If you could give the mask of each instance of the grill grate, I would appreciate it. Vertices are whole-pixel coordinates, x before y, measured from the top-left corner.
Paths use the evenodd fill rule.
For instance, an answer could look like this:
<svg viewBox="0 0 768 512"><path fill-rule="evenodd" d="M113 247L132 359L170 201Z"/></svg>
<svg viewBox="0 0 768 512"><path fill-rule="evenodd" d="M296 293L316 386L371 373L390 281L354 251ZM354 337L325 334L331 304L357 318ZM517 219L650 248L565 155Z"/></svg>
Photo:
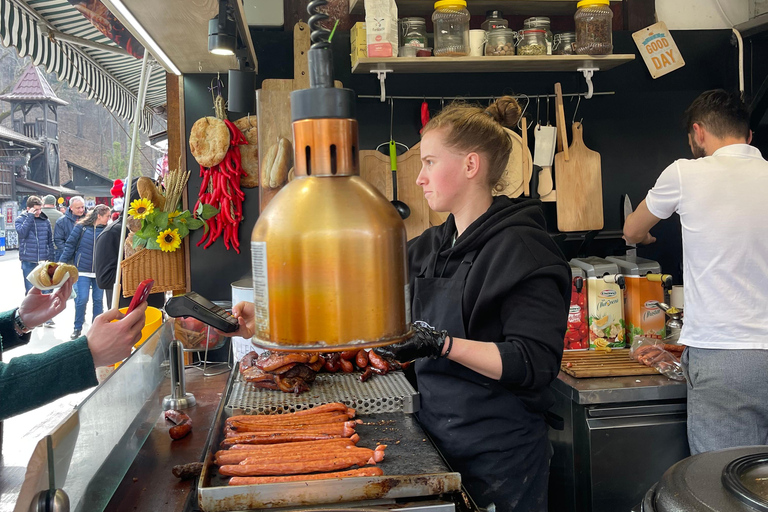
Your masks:
<svg viewBox="0 0 768 512"><path fill-rule="evenodd" d="M412 413L419 409L419 395L410 384L402 372L393 372L386 375L374 375L364 383L359 382L359 372L351 373L319 374L311 385L310 391L297 395L272 390L256 388L251 384L242 380L242 376L238 372L226 408L231 414L275 414L296 412L329 402L341 402L356 409L357 414L369 414L399 412Z"/></svg>

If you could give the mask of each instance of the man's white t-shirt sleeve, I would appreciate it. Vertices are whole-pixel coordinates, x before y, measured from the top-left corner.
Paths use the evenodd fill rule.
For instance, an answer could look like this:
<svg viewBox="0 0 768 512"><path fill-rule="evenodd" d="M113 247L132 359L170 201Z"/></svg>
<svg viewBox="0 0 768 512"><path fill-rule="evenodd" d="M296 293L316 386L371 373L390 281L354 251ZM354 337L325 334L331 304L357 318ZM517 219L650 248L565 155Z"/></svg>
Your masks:
<svg viewBox="0 0 768 512"><path fill-rule="evenodd" d="M681 186L679 168L675 161L662 172L653 188L649 191L646 197L646 204L651 214L661 219L666 219L676 212L680 204L681 190Z"/></svg>

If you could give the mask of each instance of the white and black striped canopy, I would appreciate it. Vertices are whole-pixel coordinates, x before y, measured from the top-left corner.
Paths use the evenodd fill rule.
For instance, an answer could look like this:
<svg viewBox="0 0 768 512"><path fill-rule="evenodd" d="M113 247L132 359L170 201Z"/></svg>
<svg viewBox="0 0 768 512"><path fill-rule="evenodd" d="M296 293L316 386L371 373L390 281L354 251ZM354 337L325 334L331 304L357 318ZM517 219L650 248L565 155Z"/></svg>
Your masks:
<svg viewBox="0 0 768 512"><path fill-rule="evenodd" d="M48 72L55 72L57 76L123 118L132 121L140 79L141 61L131 56L95 49L77 47L65 41L53 40L39 30L37 16L62 33L111 46L117 46L97 29L66 0L26 0L26 4L34 13L30 12L10 0L0 0L0 36L3 45L16 47L21 57L30 56L35 65L43 65ZM165 104L165 71L155 71L151 76L147 92L145 109L141 118L140 129L146 133L150 132L152 124L152 108Z"/></svg>

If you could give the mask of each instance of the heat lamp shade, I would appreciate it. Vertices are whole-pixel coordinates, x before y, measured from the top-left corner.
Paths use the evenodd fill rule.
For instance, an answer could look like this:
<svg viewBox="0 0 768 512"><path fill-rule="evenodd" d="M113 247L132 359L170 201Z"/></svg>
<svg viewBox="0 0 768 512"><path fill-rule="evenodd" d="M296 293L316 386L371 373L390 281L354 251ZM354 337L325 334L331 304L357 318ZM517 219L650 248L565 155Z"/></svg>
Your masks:
<svg viewBox="0 0 768 512"><path fill-rule="evenodd" d="M228 73L228 110L233 112L246 113L255 113L255 72L251 71L230 69Z"/></svg>

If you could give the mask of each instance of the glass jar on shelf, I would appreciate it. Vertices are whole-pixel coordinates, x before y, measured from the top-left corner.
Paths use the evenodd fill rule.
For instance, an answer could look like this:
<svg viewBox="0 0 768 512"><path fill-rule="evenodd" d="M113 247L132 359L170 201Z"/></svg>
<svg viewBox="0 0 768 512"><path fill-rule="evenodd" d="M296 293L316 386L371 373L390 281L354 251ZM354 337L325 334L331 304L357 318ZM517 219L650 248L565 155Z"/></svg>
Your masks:
<svg viewBox="0 0 768 512"><path fill-rule="evenodd" d="M406 47L427 48L427 41L426 22L424 18L418 17L407 17L399 20L401 39L401 46Z"/></svg>
<svg viewBox="0 0 768 512"><path fill-rule="evenodd" d="M435 11L433 12L432 19L434 30L434 47L433 52L435 56L449 57L456 56L465 56L469 54L469 31L470 13L466 8L467 4L465 0L439 0L434 5Z"/></svg>
<svg viewBox="0 0 768 512"><path fill-rule="evenodd" d="M553 38L553 55L575 55L574 45L576 38L575 32L565 32L561 33L555 34Z"/></svg>
<svg viewBox="0 0 768 512"><path fill-rule="evenodd" d="M519 55L526 55L530 56L545 55L547 54L547 49L546 34L544 30L540 29L528 29L519 31L517 53Z"/></svg>
<svg viewBox="0 0 768 512"><path fill-rule="evenodd" d="M576 36L574 47L576 54L599 55L612 54L612 23L613 13L610 8L608 0L582 0L577 3L577 10L574 16Z"/></svg>
<svg viewBox="0 0 768 512"><path fill-rule="evenodd" d="M489 31L487 41L485 45L485 56L506 56L515 54L515 44L517 35L515 31L509 28L499 27Z"/></svg>
<svg viewBox="0 0 768 512"><path fill-rule="evenodd" d="M508 28L508 21L503 18L503 13L498 10L490 10L486 12L486 17L485 21L481 24L481 28L487 32L489 32L497 28Z"/></svg>
<svg viewBox="0 0 768 512"><path fill-rule="evenodd" d="M541 29L545 31L545 37L547 45L547 54L551 55L553 48L553 35L550 26L550 19L547 17L532 17L524 20L524 29Z"/></svg>

